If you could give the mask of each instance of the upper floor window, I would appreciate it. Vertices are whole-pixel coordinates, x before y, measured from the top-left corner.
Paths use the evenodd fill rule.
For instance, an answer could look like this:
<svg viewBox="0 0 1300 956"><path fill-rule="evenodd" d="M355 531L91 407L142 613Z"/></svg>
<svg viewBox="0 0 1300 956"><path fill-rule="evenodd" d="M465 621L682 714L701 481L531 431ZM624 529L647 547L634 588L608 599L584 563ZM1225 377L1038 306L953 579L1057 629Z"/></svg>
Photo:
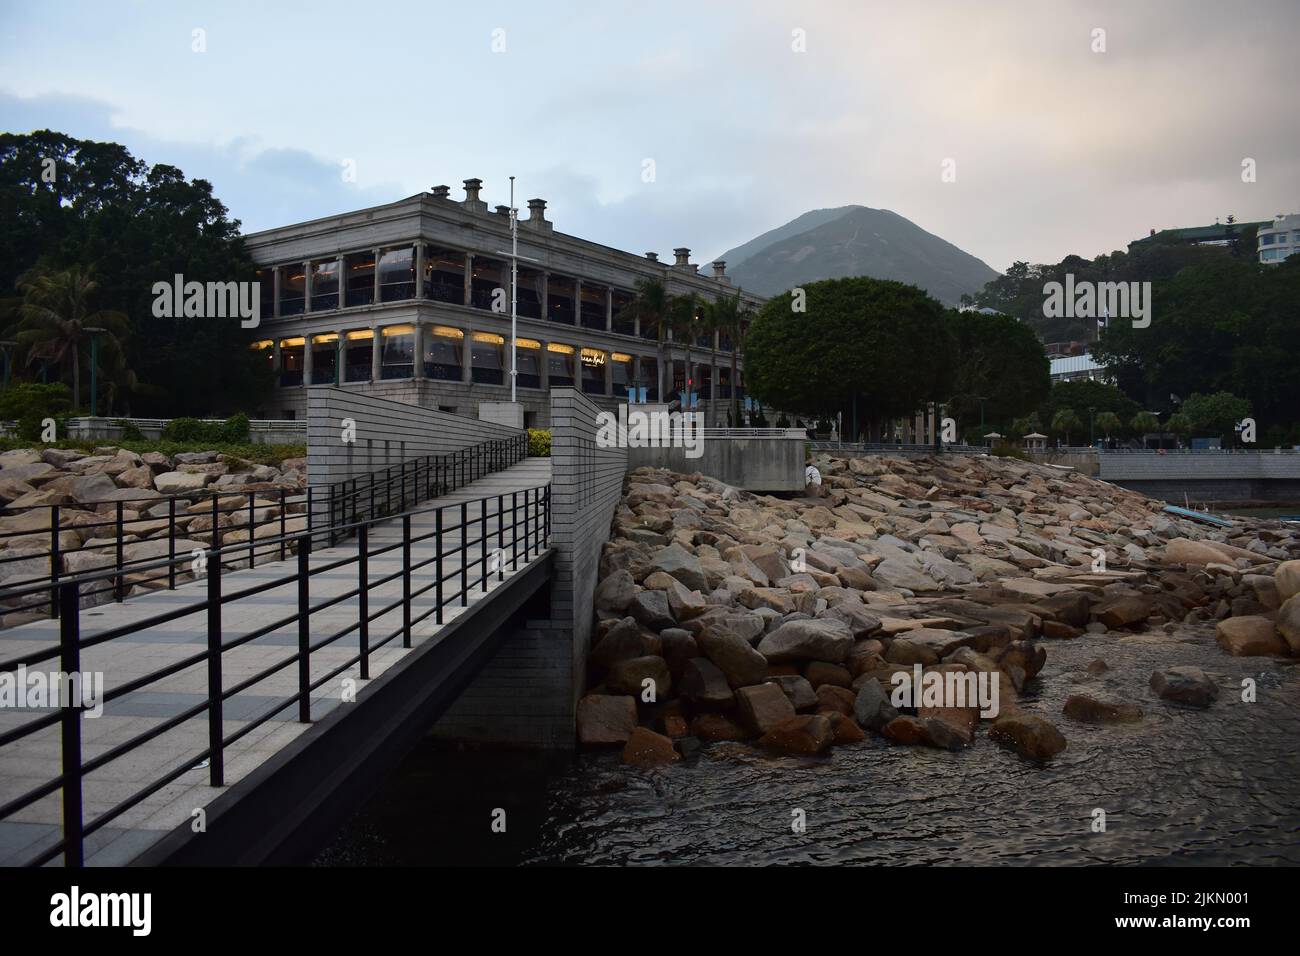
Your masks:
<svg viewBox="0 0 1300 956"><path fill-rule="evenodd" d="M303 263L295 263L280 266L280 315L285 316L302 314L305 310L306 275Z"/></svg>
<svg viewBox="0 0 1300 956"><path fill-rule="evenodd" d="M383 250L380 255L379 266L380 295L381 301L397 301L415 298L414 251L413 246L401 246Z"/></svg>
<svg viewBox="0 0 1300 956"><path fill-rule="evenodd" d="M340 263L337 258L315 260L311 265L312 287L311 307L313 311L336 309L339 304Z"/></svg>
<svg viewBox="0 0 1300 956"><path fill-rule="evenodd" d="M465 252L433 246L428 246L425 253L425 297L437 301L463 305L465 300Z"/></svg>

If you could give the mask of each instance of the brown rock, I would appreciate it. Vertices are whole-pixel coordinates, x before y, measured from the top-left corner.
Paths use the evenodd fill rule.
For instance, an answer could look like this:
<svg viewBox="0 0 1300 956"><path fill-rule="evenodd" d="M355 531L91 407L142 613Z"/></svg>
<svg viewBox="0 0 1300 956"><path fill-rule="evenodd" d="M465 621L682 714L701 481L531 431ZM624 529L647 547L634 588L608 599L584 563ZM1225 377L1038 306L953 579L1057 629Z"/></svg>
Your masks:
<svg viewBox="0 0 1300 956"><path fill-rule="evenodd" d="M752 686L741 687L736 693L739 715L743 723L748 729L757 734L764 734L783 721L795 716L794 708L781 688L773 683L763 683Z"/></svg>
<svg viewBox="0 0 1300 956"><path fill-rule="evenodd" d="M844 686L837 686L829 684L822 684L816 688L816 695L818 707L822 710L835 711L847 715L852 714L856 697L855 693Z"/></svg>
<svg viewBox="0 0 1300 956"><path fill-rule="evenodd" d="M1126 594L1117 596L1102 602L1093 608L1092 617L1112 629L1144 624L1150 615L1153 605L1149 597L1139 594Z"/></svg>
<svg viewBox="0 0 1300 956"><path fill-rule="evenodd" d="M707 713L698 715L691 723L691 731L694 736L707 741L737 741L746 739L747 734L735 721L723 715Z"/></svg>
<svg viewBox="0 0 1300 956"><path fill-rule="evenodd" d="M1099 699L1085 694L1073 694L1067 700L1063 709L1065 715L1081 722L1097 724L1134 722L1142 719L1142 710L1134 704Z"/></svg>
<svg viewBox="0 0 1300 956"><path fill-rule="evenodd" d="M631 733L622 754L622 761L626 764L642 768L648 768L667 765L680 760L680 756L676 751L671 739L638 725Z"/></svg>
<svg viewBox="0 0 1300 956"><path fill-rule="evenodd" d="M833 711L832 712L822 714L830 721L833 745L839 745L859 742L866 739L867 735L852 717Z"/></svg>
<svg viewBox="0 0 1300 956"><path fill-rule="evenodd" d="M626 743L637 725L637 713L634 697L590 694L579 700L577 708L577 726L579 742L586 745Z"/></svg>
<svg viewBox="0 0 1300 956"><path fill-rule="evenodd" d="M1276 626L1278 631L1286 642L1292 655L1300 655L1300 593L1291 596L1283 602L1278 612Z"/></svg>
<svg viewBox="0 0 1300 956"><path fill-rule="evenodd" d="M815 690L823 685L831 685L843 688L849 688L852 683L852 676L846 668L836 664L831 664L821 661L812 661L806 665L803 672L808 681Z"/></svg>
<svg viewBox="0 0 1300 956"><path fill-rule="evenodd" d="M1003 716L994 721L989 736L998 742L1015 750L1023 756L1038 759L1049 758L1067 749L1067 741L1055 726L1041 717L1022 713Z"/></svg>
<svg viewBox="0 0 1300 956"><path fill-rule="evenodd" d="M1216 626L1216 638L1221 647L1233 656L1265 656L1288 653L1288 645L1278 633L1272 621L1263 616L1246 616L1223 619Z"/></svg>
<svg viewBox="0 0 1300 956"><path fill-rule="evenodd" d="M760 739L759 743L766 747L787 753L809 755L821 753L831 746L833 738L830 722L826 717L819 715L797 715L779 723L767 731Z"/></svg>
<svg viewBox="0 0 1300 956"><path fill-rule="evenodd" d="M610 666L605 682L609 690L617 694L628 694L640 699L647 690L653 691L653 701L661 700L670 696L672 685L671 675L666 662L662 657L649 655L617 661Z"/></svg>

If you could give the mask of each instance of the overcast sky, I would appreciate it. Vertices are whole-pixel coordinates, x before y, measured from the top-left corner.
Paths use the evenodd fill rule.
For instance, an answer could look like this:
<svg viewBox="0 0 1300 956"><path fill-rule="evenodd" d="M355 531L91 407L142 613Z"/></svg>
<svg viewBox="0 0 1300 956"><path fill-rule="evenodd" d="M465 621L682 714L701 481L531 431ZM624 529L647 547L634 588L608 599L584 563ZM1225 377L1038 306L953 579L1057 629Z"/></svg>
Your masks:
<svg viewBox="0 0 1300 956"><path fill-rule="evenodd" d="M339 213L447 184L460 199L462 179L480 176L489 205L507 202L509 174L518 176L518 201L543 196L558 230L635 252L688 246L699 263L811 209L854 203L891 209L1002 270L1016 259L1045 262L1112 251L1155 228L1203 224L1231 214L1248 221L1300 210L1300 2L1274 2L861 2L435 2L175 2L0 2L0 128L13 132L48 127L78 137L119 141L145 162L167 162L208 181L248 231ZM1245 158L1255 159L1256 182L1241 181ZM193 51L195 29L205 30L206 53ZM953 160L956 182L943 182L944 160ZM343 181L347 160L355 162L356 182ZM1105 52L1094 52L1096 29L1104 30Z"/></svg>

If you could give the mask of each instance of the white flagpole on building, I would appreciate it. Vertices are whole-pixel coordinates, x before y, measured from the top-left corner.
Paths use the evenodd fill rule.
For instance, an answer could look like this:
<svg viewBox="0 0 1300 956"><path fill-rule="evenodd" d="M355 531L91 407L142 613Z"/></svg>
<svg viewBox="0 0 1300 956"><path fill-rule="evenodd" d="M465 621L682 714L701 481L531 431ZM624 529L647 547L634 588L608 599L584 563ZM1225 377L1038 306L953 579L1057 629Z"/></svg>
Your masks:
<svg viewBox="0 0 1300 956"><path fill-rule="evenodd" d="M511 175L510 180L510 218L512 245L511 268L511 331L510 368L511 400L512 404L516 402L517 359L517 233L517 213L514 196L515 177Z"/></svg>

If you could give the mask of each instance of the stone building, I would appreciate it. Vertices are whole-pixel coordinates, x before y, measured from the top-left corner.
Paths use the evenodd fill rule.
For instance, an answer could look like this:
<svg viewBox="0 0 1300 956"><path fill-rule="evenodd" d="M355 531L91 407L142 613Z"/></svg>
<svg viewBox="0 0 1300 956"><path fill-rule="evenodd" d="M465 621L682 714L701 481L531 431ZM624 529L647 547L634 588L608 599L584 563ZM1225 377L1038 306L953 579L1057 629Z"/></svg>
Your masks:
<svg viewBox="0 0 1300 956"><path fill-rule="evenodd" d="M329 384L477 418L478 403L509 401L510 227L508 206L490 208L480 197L481 180L464 180L465 200L453 200L446 185L387 205L249 234L245 243L260 268L262 339L254 344L276 371L277 389L259 414L271 418L304 418L308 384ZM720 260L703 276L689 260L689 248L677 248L674 264L661 263L655 253L638 256L555 231L545 216L546 201L533 198L519 224L517 303L517 395L529 427L548 425L549 387L573 386L608 409L627 399L629 387L646 387L646 400L657 401L657 331L623 316L640 278L659 278L672 296L694 291L707 301L735 292ZM731 383L731 342L717 335L717 368L712 368L711 338L702 334L691 345L692 380L708 425L724 424L734 386L743 399L743 375ZM686 386L686 342L673 340L666 349L665 388L669 402ZM765 299L742 292L746 302L756 309Z"/></svg>

